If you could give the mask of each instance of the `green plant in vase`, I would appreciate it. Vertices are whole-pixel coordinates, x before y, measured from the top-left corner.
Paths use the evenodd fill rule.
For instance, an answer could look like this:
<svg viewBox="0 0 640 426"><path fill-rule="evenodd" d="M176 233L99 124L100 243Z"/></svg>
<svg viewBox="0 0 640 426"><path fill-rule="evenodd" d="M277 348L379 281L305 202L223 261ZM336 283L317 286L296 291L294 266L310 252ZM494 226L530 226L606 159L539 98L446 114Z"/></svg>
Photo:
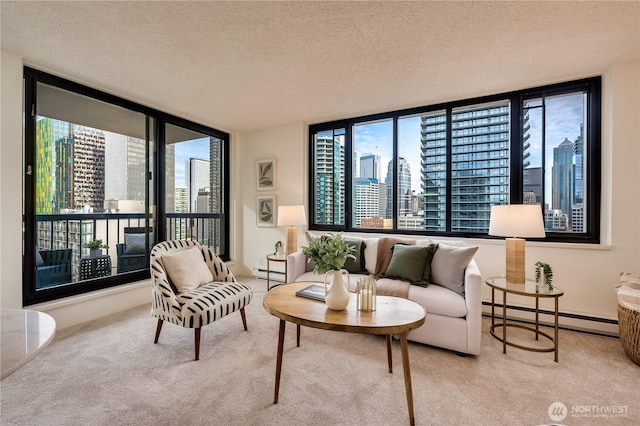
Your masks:
<svg viewBox="0 0 640 426"><path fill-rule="evenodd" d="M339 234L327 234L321 237L312 239L307 246L302 246L302 252L311 260L315 261L315 266L313 272L319 274L324 274L329 271L338 271L342 269L348 257L349 258L356 259L353 254L356 250L354 246L347 244L343 237Z"/></svg>
<svg viewBox="0 0 640 426"><path fill-rule="evenodd" d="M553 290L553 284L552 286L553 277L553 273L552 268L549 264L539 261L535 265L536 270L535 277L535 282L540 282L541 277L544 276L544 281L547 285L549 290Z"/></svg>

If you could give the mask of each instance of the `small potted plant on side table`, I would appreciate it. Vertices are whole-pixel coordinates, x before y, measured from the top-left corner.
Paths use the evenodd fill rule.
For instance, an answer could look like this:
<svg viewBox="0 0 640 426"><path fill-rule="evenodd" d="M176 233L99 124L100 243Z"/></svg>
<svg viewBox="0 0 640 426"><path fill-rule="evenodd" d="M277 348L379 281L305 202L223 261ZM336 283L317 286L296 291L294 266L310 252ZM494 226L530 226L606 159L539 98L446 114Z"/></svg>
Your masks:
<svg viewBox="0 0 640 426"><path fill-rule="evenodd" d="M553 273L552 268L549 264L539 261L535 265L536 270L535 277L536 282L539 283L542 277L542 282L540 286L544 291L549 291L553 290L552 279L553 281Z"/></svg>
<svg viewBox="0 0 640 426"><path fill-rule="evenodd" d="M86 247L90 249L90 257L97 257L102 255L102 248L104 248L108 249L108 245L103 244L101 239L97 239L85 244L85 248Z"/></svg>

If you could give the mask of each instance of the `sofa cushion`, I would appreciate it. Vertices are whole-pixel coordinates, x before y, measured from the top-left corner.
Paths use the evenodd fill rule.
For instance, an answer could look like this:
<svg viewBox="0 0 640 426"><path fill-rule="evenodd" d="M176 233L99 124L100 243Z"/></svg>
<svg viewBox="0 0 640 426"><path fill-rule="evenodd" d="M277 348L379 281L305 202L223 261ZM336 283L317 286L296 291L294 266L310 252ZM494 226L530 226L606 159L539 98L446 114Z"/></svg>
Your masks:
<svg viewBox="0 0 640 426"><path fill-rule="evenodd" d="M213 277L211 271L206 263L201 250L197 246L189 249L163 255L162 262L171 282L176 289L178 293L184 293L195 289L201 285L213 281Z"/></svg>
<svg viewBox="0 0 640 426"><path fill-rule="evenodd" d="M430 282L447 288L457 293L464 297L464 273L466 268L479 248L477 247L457 247L443 244L439 244L432 261L431 268Z"/></svg>
<svg viewBox="0 0 640 426"><path fill-rule="evenodd" d="M354 239L345 237L345 241L347 245L354 246L355 248L353 255L355 259L348 257L344 265L344 269L345 269L351 273L361 273L366 272L365 265L365 259L364 252L366 244L363 240L359 239Z"/></svg>
<svg viewBox="0 0 640 426"><path fill-rule="evenodd" d="M408 281L420 285L424 285L428 284L428 279L425 283L423 276L425 264L432 256L427 247L411 245L394 244L391 260L388 267L382 276L388 278L396 278Z"/></svg>
<svg viewBox="0 0 640 426"><path fill-rule="evenodd" d="M137 233L135 234L124 234L125 241L125 245L124 254L145 254L145 239L146 235L143 233ZM151 249L153 245L153 231L149 235L149 243Z"/></svg>
<svg viewBox="0 0 640 426"><path fill-rule="evenodd" d="M409 299L423 306L428 314L429 313L457 318L464 318L467 314L467 310L465 298L458 294L444 287L436 285L431 285L426 288L415 286L410 286L409 293Z"/></svg>

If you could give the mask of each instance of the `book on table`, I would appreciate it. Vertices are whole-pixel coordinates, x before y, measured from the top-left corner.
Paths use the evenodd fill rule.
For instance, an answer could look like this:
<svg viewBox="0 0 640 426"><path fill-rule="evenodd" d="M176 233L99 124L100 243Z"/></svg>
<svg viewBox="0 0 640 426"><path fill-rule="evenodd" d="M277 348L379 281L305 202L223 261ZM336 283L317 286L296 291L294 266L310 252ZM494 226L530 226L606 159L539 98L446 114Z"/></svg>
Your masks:
<svg viewBox="0 0 640 426"><path fill-rule="evenodd" d="M300 296L322 301L325 301L325 289L324 285L312 284L296 292L296 296Z"/></svg>

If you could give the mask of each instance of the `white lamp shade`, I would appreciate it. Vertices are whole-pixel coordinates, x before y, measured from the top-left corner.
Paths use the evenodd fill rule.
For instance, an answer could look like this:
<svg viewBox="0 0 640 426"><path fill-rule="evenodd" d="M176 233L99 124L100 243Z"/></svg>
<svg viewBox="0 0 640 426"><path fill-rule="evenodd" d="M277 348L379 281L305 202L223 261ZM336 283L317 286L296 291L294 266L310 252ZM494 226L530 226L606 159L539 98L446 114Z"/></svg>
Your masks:
<svg viewBox="0 0 640 426"><path fill-rule="evenodd" d="M303 205L292 205L288 206L278 206L277 225L280 226L297 226L306 224L306 218L305 209Z"/></svg>
<svg viewBox="0 0 640 426"><path fill-rule="evenodd" d="M491 211L489 231L488 234L497 236L527 238L545 237L544 223L540 206L532 204L513 204L509 205L492 206Z"/></svg>

